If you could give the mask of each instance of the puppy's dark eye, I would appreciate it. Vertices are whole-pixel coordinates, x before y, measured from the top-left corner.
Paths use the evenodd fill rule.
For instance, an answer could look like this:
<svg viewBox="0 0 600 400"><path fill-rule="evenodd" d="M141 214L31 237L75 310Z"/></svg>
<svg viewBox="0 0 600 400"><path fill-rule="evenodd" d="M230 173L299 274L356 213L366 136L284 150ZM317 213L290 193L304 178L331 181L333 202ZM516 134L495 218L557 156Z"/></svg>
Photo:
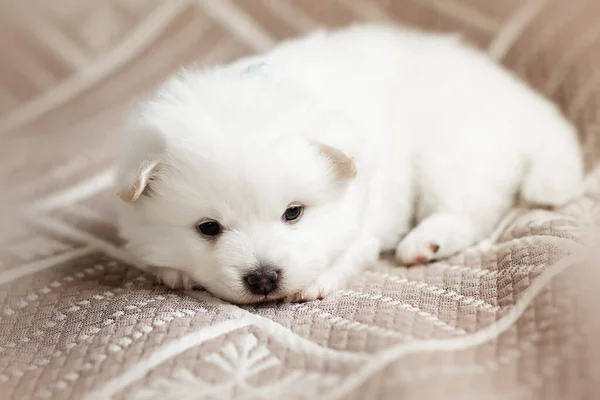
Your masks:
<svg viewBox="0 0 600 400"><path fill-rule="evenodd" d="M304 207L300 205L295 205L288 207L282 216L282 220L285 222L291 222L295 221L299 218L300 218L303 213Z"/></svg>
<svg viewBox="0 0 600 400"><path fill-rule="evenodd" d="M200 223L197 227L198 231L204 235L211 237L213 237L219 235L222 231L222 227L218 222L214 221L205 221L207 222Z"/></svg>

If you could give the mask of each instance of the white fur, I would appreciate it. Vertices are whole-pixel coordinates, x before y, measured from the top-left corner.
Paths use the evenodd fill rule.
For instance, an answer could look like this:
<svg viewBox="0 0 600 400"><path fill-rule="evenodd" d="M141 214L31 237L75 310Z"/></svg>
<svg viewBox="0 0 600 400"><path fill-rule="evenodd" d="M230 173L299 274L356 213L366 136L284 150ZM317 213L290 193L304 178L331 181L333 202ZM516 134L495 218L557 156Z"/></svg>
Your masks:
<svg viewBox="0 0 600 400"><path fill-rule="evenodd" d="M579 193L582 177L582 158L574 129L551 103L454 36L437 36L386 26L352 26L339 32L319 32L283 43L264 55L243 59L226 66L184 72L168 81L134 118L118 179L119 189L127 193L135 182L151 182L152 193L133 202L120 202L120 228L132 252L154 268L165 283L174 287L202 286L219 297L241 304L271 299L313 300L338 289L362 267L374 262L382 250L395 250L398 261L409 265L451 255L484 238L513 203L518 193L529 203L560 206ZM242 283L242 275L262 261L281 267L284 276L280 290L266 297L250 294ZM319 143L332 146L355 160L357 177L341 182L333 164L318 151ZM206 241L193 227L204 218L216 219L228 229L215 241ZM300 222L290 226L280 221L283 211L293 201L308 205ZM269 68L243 74L246 66L264 60Z"/></svg>

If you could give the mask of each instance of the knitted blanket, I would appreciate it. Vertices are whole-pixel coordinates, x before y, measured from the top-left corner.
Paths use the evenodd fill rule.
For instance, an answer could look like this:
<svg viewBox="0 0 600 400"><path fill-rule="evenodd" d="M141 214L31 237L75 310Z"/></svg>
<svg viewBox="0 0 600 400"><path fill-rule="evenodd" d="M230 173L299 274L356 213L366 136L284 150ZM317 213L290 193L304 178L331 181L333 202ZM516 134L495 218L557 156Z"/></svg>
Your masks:
<svg viewBox="0 0 600 400"><path fill-rule="evenodd" d="M600 221L600 173L593 168L600 155L600 2L581 0L348 0L340 1L306 0L145 0L31 0L0 3L0 314L0 397L4 399L199 399L500 399L600 399L600 314L594 308L600 304L599 277L593 254L587 257ZM209 65L268 49L279 41L323 26L340 27L355 21L390 21L440 32L457 32L556 102L579 129L589 173L584 196L559 210L513 210L488 239L457 255L429 265L404 268L384 260L356 277L347 288L317 302L238 307L218 300L204 292L175 292L158 285L134 266L117 233L111 205L117 195L110 186L121 120L129 107L182 65Z"/></svg>

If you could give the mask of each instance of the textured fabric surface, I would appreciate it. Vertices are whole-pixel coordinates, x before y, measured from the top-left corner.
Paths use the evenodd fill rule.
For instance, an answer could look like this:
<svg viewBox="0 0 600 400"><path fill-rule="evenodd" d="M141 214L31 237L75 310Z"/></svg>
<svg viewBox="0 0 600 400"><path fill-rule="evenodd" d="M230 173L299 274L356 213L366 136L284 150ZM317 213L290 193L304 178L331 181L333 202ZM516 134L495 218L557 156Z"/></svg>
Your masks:
<svg viewBox="0 0 600 400"><path fill-rule="evenodd" d="M600 158L600 2L581 0L337 0L214 0L194 1L124 0L7 0L0 4L0 264L0 391L2 399L314 399L596 399L600 397L599 273L592 262L577 262L600 221L600 175L592 168ZM110 205L116 196L110 186L120 121L127 108L182 65L209 65L264 50L280 40L323 26L340 27L354 21L392 21L442 32L458 32L552 99L579 128L589 173L586 195L560 210L519 210L508 216L491 238L459 255L430 265L405 268L384 261L356 277L348 288L318 302L239 307L222 302L203 292L183 293L166 290L136 268L121 246Z"/></svg>

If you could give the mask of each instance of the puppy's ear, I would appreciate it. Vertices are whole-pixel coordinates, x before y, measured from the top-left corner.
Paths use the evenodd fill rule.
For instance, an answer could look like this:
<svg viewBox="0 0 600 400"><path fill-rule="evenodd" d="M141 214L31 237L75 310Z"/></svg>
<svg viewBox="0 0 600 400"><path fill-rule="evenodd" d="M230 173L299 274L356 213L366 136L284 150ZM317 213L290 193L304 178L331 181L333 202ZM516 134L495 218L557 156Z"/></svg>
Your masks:
<svg viewBox="0 0 600 400"><path fill-rule="evenodd" d="M117 180L118 194L124 202L135 203L141 196L150 194L152 191L151 185L153 180L157 177L160 165L166 146L165 135L154 128L142 125L134 125L129 128L128 136L121 159L117 176Z"/></svg>
<svg viewBox="0 0 600 400"><path fill-rule="evenodd" d="M340 150L334 147L321 143L317 143L320 150L321 155L330 161L335 171L337 180L348 181L354 179L357 173L356 167L354 159L350 157Z"/></svg>
<svg viewBox="0 0 600 400"><path fill-rule="evenodd" d="M123 177L124 179L121 185L119 194L122 200L132 203L137 201L140 196L149 194L151 191L150 183L154 177L155 170L159 163L159 160L147 160L141 162L139 166L128 175Z"/></svg>

